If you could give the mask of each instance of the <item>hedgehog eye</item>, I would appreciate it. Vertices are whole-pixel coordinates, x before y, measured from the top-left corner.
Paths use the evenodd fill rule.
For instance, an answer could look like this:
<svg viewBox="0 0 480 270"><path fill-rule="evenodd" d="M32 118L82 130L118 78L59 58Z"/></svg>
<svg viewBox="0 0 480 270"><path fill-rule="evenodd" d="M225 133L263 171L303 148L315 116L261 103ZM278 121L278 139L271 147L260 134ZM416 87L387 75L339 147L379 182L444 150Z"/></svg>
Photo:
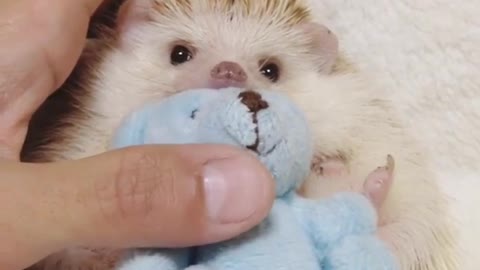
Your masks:
<svg viewBox="0 0 480 270"><path fill-rule="evenodd" d="M271 62L266 62L260 65L260 73L271 81L273 82L277 82L280 77L280 70L279 66L275 63Z"/></svg>
<svg viewBox="0 0 480 270"><path fill-rule="evenodd" d="M172 50L171 52L170 59L172 65L179 65L189 61L193 59L193 54L187 47L180 45L176 45Z"/></svg>

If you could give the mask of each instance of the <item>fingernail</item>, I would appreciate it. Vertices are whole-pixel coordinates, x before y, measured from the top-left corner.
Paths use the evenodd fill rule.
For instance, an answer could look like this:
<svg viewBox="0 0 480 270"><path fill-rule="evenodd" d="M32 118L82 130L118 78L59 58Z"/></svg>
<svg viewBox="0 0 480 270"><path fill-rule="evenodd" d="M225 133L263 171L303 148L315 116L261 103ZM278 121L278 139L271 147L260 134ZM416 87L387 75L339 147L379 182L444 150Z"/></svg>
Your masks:
<svg viewBox="0 0 480 270"><path fill-rule="evenodd" d="M208 215L212 222L221 224L232 223L238 223L243 221L254 215L258 208L265 205L266 196L268 195L268 181L272 178L265 169L263 169L255 159L244 157L238 157L230 159L225 159L217 160L207 163L204 168L204 183L205 197Z"/></svg>

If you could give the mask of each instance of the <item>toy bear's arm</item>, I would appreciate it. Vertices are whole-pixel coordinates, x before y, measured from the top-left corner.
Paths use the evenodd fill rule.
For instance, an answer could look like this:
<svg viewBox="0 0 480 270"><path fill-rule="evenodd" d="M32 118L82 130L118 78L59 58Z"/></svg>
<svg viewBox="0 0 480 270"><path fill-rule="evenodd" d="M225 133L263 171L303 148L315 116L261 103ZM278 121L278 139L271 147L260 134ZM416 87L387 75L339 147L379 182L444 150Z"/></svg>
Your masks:
<svg viewBox="0 0 480 270"><path fill-rule="evenodd" d="M292 198L291 205L298 218L313 241L318 249L324 250L341 240L344 236L352 234L370 234L374 233L377 227L377 212L368 198L359 193L344 192L325 199L317 200L312 200L306 199L296 196Z"/></svg>
<svg viewBox="0 0 480 270"><path fill-rule="evenodd" d="M359 193L344 192L322 200L309 200L296 196L292 198L291 205L308 234L313 241L315 248L324 270L398 270L398 264L393 254L384 243L376 234L377 224L377 213L371 201L365 196Z"/></svg>
<svg viewBox="0 0 480 270"><path fill-rule="evenodd" d="M375 234L352 234L346 236L336 243L328 250L324 254L321 263L323 267L322 270L399 270L400 268L397 260L393 253L381 239Z"/></svg>

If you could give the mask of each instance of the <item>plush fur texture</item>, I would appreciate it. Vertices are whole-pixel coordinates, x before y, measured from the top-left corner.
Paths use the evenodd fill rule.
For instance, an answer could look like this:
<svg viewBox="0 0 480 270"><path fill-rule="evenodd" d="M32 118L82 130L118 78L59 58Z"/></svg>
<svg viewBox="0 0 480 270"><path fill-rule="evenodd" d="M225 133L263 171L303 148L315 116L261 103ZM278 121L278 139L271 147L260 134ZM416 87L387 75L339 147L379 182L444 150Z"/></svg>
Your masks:
<svg viewBox="0 0 480 270"><path fill-rule="evenodd" d="M147 144L186 144L190 143L219 144L227 144L247 148L256 153L275 178L276 193L281 196L296 190L302 181L307 177L311 161L312 145L309 129L300 110L281 94L273 92L240 90L233 88L217 89L208 89L188 90L169 97L156 103L144 105L127 118L113 137L113 148Z"/></svg>
<svg viewBox="0 0 480 270"><path fill-rule="evenodd" d="M457 238L454 234L454 224L448 211L449 201L439 188L424 151L404 126L401 118L396 115L394 103L388 102L392 84L376 85L375 81L382 78L376 72L373 78L364 78L354 70L366 68L363 61L354 66L346 58L337 64L331 77L323 75L328 71L332 52L325 31L311 31L302 24L289 24L263 17L247 16L231 20L231 16L203 16L204 13L179 17L173 20L154 9L145 20L128 24L122 35L101 40L85 53L75 72L61 91L56 93L34 117L23 154L24 161L45 161L81 158L105 151L114 128L133 108L153 98L163 98L185 89L205 86L211 67L220 61L233 60L241 64L249 75L247 86L257 89L275 88L286 93L295 100L305 112L314 130L316 169L326 159L337 158L346 164L349 174L356 176L354 181L340 181L313 174L303 193L309 196L320 197L346 189L359 189L362 183L359 179L371 168L381 163L387 154L394 154L398 164L395 183L387 202L380 212L382 224L381 235L394 249L401 262L402 269L443 270L457 269L455 255ZM172 44L177 42L193 47L197 53L193 61L178 67L173 67L169 60ZM266 59L273 59L283 67L280 79L274 84L259 73L258 64ZM354 43L371 45L366 41L378 36L378 32L365 33ZM364 23L360 19L349 33L355 37L355 29ZM326 13L328 18L350 13ZM349 30L339 24L335 24L342 31ZM365 57L373 54L364 51Z"/></svg>
<svg viewBox="0 0 480 270"><path fill-rule="evenodd" d="M276 182L276 199L269 215L259 226L232 240L191 249L183 249L138 253L121 265L120 270L172 270L183 269L190 264L193 255L194 261L189 270L213 269L234 270L256 269L349 270L393 270L398 268L395 258L388 248L375 234L377 227L376 209L367 196L356 192L336 194L332 197L319 201L303 199L296 194L296 190L309 174L313 151L310 130L303 114L290 100L275 92L265 91L249 91L231 88L222 90L204 89L190 90L140 108L127 117L114 136L113 148L126 147L134 145L153 144L218 143L250 149L271 172Z"/></svg>

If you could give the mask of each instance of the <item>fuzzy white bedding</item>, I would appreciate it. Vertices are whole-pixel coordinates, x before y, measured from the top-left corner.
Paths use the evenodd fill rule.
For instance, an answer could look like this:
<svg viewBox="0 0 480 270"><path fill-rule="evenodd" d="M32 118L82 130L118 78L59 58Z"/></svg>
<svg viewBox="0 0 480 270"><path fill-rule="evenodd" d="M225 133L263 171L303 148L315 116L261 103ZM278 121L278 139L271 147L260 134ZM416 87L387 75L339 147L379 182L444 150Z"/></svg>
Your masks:
<svg viewBox="0 0 480 270"><path fill-rule="evenodd" d="M461 239L460 260L462 265L459 270L480 270L480 177L480 0L463 0L459 1L441 0L311 0L321 16L326 20L339 37L341 47L362 69L375 72L391 94L406 122L431 155L431 164L437 172L441 187L453 198L451 206L452 216L460 229L457 236Z"/></svg>

